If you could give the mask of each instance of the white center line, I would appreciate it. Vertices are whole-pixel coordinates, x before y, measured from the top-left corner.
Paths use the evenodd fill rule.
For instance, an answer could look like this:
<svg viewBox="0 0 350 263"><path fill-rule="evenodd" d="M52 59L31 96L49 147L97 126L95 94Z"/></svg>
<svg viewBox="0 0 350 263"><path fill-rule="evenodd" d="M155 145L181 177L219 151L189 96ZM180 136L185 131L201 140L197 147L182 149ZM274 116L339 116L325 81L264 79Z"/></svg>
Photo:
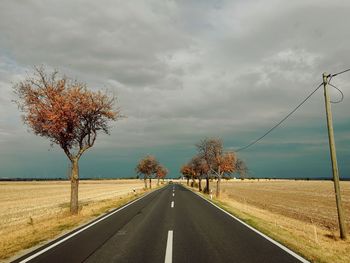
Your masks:
<svg viewBox="0 0 350 263"><path fill-rule="evenodd" d="M172 201L171 204L171 208L175 207L174 206L174 201Z"/></svg>
<svg viewBox="0 0 350 263"><path fill-rule="evenodd" d="M173 198L175 195L175 193L173 193Z"/></svg>
<svg viewBox="0 0 350 263"><path fill-rule="evenodd" d="M167 243L166 247L165 260L164 262L167 263L172 263L172 258L173 242L173 230L169 230L168 232Z"/></svg>

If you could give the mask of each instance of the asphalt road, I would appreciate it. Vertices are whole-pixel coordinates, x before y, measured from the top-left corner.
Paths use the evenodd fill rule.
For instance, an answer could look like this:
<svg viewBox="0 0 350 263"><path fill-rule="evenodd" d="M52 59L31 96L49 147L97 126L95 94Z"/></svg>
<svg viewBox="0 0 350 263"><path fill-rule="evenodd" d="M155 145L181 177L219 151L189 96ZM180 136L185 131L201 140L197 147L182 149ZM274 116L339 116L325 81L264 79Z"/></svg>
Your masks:
<svg viewBox="0 0 350 263"><path fill-rule="evenodd" d="M67 235L13 262L86 262L90 263L101 262L140 262L145 263L150 262L154 263L159 262L173 263L190 262L260 262L278 263L285 262L302 262L287 251L246 226L195 194L180 185L174 184L165 187L150 194L127 206L104 219L96 222L91 226L84 227L76 232L74 236Z"/></svg>

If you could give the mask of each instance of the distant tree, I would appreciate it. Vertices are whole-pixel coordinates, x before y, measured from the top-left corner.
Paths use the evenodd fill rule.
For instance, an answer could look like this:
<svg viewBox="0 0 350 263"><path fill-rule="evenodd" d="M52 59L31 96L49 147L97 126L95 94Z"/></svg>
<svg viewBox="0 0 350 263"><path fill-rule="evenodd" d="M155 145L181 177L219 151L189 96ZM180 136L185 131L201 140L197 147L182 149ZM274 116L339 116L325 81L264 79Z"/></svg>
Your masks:
<svg viewBox="0 0 350 263"><path fill-rule="evenodd" d="M196 172L195 168L192 163L191 160L188 164L188 165L190 168L191 173L190 174L191 183L190 186L193 187L194 187L196 183L195 180L196 179L198 178Z"/></svg>
<svg viewBox="0 0 350 263"><path fill-rule="evenodd" d="M157 184L159 187L159 183L160 179L161 179L165 180L164 179L168 173L168 169L163 166L164 165L159 164L156 169L156 174L157 180L158 178Z"/></svg>
<svg viewBox="0 0 350 263"><path fill-rule="evenodd" d="M192 188L195 184L195 179L198 179L198 187L201 188L200 184L200 180L199 177L200 177L198 168L198 164L199 160L198 160L197 156L195 156L189 161L188 166L192 167L191 168L192 173L191 174L191 180L192 178L191 186Z"/></svg>
<svg viewBox="0 0 350 263"><path fill-rule="evenodd" d="M13 87L17 97L16 102L23 114L24 123L28 125L33 132L37 135L48 138L52 143L60 146L67 156L71 163L71 172L70 176L71 188L70 211L74 214L78 213L79 160L83 153L94 145L98 132L102 132L109 134L110 127L108 125L109 121L116 121L120 116L119 111L114 108L115 98L99 91L96 92L88 90L86 84L71 80L64 76L60 77L57 71L50 73L46 73L44 67L36 68L34 74L23 81L18 83Z"/></svg>
<svg viewBox="0 0 350 263"><path fill-rule="evenodd" d="M236 162L235 167L236 172L239 174L240 178L245 178L249 171L249 170L246 164L242 159L238 158L237 158Z"/></svg>
<svg viewBox="0 0 350 263"><path fill-rule="evenodd" d="M147 155L146 157L140 160L135 169L138 174L143 174L144 177L145 189L147 189L147 179L149 179L149 187L151 190L151 183L152 175L156 173L157 172L157 168L159 165L159 163L154 156L150 155Z"/></svg>
<svg viewBox="0 0 350 263"><path fill-rule="evenodd" d="M202 191L202 187L201 182L202 178L207 174L208 174L209 170L207 163L200 155L196 155L196 156L192 158L189 164L193 170L194 178L198 179L198 187L199 191Z"/></svg>
<svg viewBox="0 0 350 263"><path fill-rule="evenodd" d="M192 178L193 171L191 166L188 164L186 164L181 167L180 172L187 180L187 186L189 186L189 182L190 178Z"/></svg>
<svg viewBox="0 0 350 263"><path fill-rule="evenodd" d="M219 158L222 154L223 150L223 144L221 139L217 138L206 138L197 143L196 146L198 151L198 155L205 161L208 167L208 172L205 174L206 178L206 185L205 192L208 193L210 192L209 185L210 174L214 171L216 163L217 163Z"/></svg>
<svg viewBox="0 0 350 263"><path fill-rule="evenodd" d="M224 175L230 175L235 172L236 168L236 156L234 152L226 152L217 159L217 162L214 166L214 170L217 175L217 187L216 196L220 198L221 190L221 180Z"/></svg>
<svg viewBox="0 0 350 263"><path fill-rule="evenodd" d="M236 168L236 156L234 152L228 152L224 153L222 140L218 138L205 138L196 145L199 153L198 155L203 161L204 159L205 168L202 174L206 176L206 193L210 192L209 188L209 184L210 174L213 174L217 179L216 197L219 197L221 192L221 180L224 175L228 175L234 172Z"/></svg>
<svg viewBox="0 0 350 263"><path fill-rule="evenodd" d="M185 176L187 179L187 186L190 178L191 180L191 187L194 187L196 184L195 179L198 179L198 176L196 168L196 164L194 162L195 157L186 164L185 168L187 168L187 174Z"/></svg>

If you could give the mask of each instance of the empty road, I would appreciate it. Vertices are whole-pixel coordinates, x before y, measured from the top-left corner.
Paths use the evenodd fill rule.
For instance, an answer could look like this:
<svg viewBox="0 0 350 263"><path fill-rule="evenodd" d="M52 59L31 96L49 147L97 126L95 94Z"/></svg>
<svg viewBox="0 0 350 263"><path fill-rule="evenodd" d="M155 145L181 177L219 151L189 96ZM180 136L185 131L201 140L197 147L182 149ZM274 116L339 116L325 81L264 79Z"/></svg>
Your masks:
<svg viewBox="0 0 350 263"><path fill-rule="evenodd" d="M113 212L105 219L94 222L93 225L83 227L73 234L71 233L13 262L48 262L52 263L59 262L85 262L89 263L102 262L164 262L168 263L195 262L205 263L228 262L279 262L307 262L300 257L270 241L197 195L180 185L172 184L151 193L119 210Z"/></svg>

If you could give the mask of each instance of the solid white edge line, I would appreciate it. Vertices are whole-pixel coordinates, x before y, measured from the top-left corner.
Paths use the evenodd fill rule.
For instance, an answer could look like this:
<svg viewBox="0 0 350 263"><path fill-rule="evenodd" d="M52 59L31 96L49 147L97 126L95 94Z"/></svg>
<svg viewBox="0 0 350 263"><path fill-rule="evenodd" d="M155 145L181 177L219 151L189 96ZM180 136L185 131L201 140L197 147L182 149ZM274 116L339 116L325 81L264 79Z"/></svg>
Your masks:
<svg viewBox="0 0 350 263"><path fill-rule="evenodd" d="M286 252L299 260L304 263L310 263L310 262L306 260L306 259L294 252L277 241L269 237L258 230L254 228L228 212L216 205L215 203L211 202L197 193L194 192L190 190L190 191L206 201L214 206L223 212L230 216L234 219L250 229L266 239Z"/></svg>
<svg viewBox="0 0 350 263"><path fill-rule="evenodd" d="M173 252L172 254L173 246L173 230L169 230L168 233L166 249L165 258L164 262L167 263L172 263L172 256Z"/></svg>
<svg viewBox="0 0 350 263"><path fill-rule="evenodd" d="M171 208L175 207L174 206L174 201L172 201L171 204Z"/></svg>
<svg viewBox="0 0 350 263"><path fill-rule="evenodd" d="M47 251L71 238L80 233L100 222L118 212L138 201L142 199L150 194L154 192L150 192L140 197L133 201L114 211L87 225L81 229L54 243L47 247L28 257L20 261L20 263L25 263L46 252ZM155 192L162 189L163 188L159 188Z"/></svg>

